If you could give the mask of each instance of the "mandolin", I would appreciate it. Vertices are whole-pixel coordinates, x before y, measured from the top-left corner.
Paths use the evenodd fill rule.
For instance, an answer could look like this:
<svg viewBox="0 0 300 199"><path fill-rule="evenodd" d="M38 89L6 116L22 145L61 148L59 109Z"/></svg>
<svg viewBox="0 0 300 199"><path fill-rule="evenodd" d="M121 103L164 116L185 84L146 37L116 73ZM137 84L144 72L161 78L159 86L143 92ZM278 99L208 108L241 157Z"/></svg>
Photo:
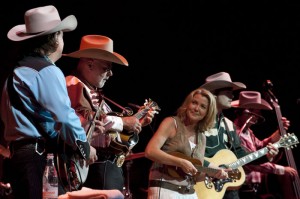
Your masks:
<svg viewBox="0 0 300 199"><path fill-rule="evenodd" d="M117 166L121 167L126 157L134 146L138 143L139 139L139 137L138 133L132 132L130 132L125 130L121 132L111 131L108 132L108 133L112 139L109 146L108 146L107 150L112 152L118 156L120 157L117 162ZM144 118L148 112L149 111L155 111L156 114L161 110L157 103L149 99L150 100L145 100L144 104L134 116L138 119L140 120ZM118 133L120 134L121 142L116 139Z"/></svg>

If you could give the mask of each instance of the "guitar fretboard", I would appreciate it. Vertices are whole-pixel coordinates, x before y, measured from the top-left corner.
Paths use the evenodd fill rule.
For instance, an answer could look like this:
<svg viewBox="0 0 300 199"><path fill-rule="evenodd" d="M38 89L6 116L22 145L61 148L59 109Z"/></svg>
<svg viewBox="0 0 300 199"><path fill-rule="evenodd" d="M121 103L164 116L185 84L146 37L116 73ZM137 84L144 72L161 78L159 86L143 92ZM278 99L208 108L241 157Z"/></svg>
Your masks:
<svg viewBox="0 0 300 199"><path fill-rule="evenodd" d="M135 114L135 117L138 119L142 119L147 113L150 109L151 108L146 108L142 110Z"/></svg>
<svg viewBox="0 0 300 199"><path fill-rule="evenodd" d="M267 154L268 150L266 146L265 148L263 148L253 153L247 155L228 165L230 169L231 168L236 169L241 166L242 166L259 158Z"/></svg>
<svg viewBox="0 0 300 199"><path fill-rule="evenodd" d="M268 149L269 148L265 147L264 148L249 154L241 158L234 162L227 165L230 168L237 169L237 168L255 160L267 154L268 153ZM294 145L299 143L298 139L293 133L291 134L286 135L283 137L281 137L279 141L272 144L277 148L284 147L288 149Z"/></svg>

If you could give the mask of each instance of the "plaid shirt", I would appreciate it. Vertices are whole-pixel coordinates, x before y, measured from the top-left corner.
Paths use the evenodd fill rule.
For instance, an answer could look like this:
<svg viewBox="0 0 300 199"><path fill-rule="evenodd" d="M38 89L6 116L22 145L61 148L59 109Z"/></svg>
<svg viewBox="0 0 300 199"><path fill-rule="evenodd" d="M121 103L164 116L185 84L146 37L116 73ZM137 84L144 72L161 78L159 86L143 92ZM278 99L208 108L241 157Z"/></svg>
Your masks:
<svg viewBox="0 0 300 199"><path fill-rule="evenodd" d="M262 175L265 173L270 173L274 174L283 175L284 173L284 167L280 165L275 164L271 162L266 162L266 163L255 165L248 164L243 167L245 171L246 175L246 183L261 183L262 179ZM266 147L269 142L271 142L271 137L266 138L263 140L259 140L254 134L252 130L248 128L248 129L243 132L240 132L240 128L238 127L237 126L237 131L241 141L242 146L248 150L250 152L254 152L264 147Z"/></svg>

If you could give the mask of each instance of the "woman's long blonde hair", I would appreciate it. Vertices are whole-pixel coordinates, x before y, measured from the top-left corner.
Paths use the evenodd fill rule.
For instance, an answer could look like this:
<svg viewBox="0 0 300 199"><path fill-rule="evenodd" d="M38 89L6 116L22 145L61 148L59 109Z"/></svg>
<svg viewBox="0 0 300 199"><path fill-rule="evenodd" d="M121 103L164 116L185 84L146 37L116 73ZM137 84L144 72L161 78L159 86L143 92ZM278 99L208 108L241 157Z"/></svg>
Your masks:
<svg viewBox="0 0 300 199"><path fill-rule="evenodd" d="M187 95L187 96L180 107L177 110L177 115L183 122L186 118L186 113L187 107L191 102L196 94L200 94L208 99L209 102L207 114L197 125L196 130L198 132L202 132L206 131L214 126L216 118L217 111L216 104L216 100L214 95L209 91L203 88L199 88L195 90L194 90Z"/></svg>

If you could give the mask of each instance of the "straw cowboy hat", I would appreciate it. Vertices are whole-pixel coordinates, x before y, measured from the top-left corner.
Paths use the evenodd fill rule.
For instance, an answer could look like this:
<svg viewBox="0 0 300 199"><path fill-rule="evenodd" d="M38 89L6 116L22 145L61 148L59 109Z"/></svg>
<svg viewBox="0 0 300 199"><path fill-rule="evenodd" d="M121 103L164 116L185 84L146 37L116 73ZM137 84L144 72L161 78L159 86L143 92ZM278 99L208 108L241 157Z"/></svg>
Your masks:
<svg viewBox="0 0 300 199"><path fill-rule="evenodd" d="M272 110L272 108L269 104L268 102L261 98L261 94L259 92L253 91L241 91L239 95L239 100L232 101L231 103L232 107L238 108L253 109L257 109Z"/></svg>
<svg viewBox="0 0 300 199"><path fill-rule="evenodd" d="M246 88L246 87L243 83L239 82L232 82L232 81L229 74L225 72L220 72L218 73L217 73L207 77L206 79L206 83L205 83L200 87L203 88L204 88L210 91L212 91L223 88L227 88L228 87L234 89L232 90L237 90Z"/></svg>
<svg viewBox="0 0 300 199"><path fill-rule="evenodd" d="M128 66L128 63L126 59L121 55L113 51L113 40L112 40L108 37L100 35L87 35L82 37L81 41L80 48L79 50L68 54L63 54L63 56L71 57L76 58L82 58L80 57L86 58L90 58L99 59L107 61L116 63L121 65Z"/></svg>
<svg viewBox="0 0 300 199"><path fill-rule="evenodd" d="M47 6L39 7L31 9L25 12L24 18L25 24L15 26L8 32L7 36L10 40L15 41L20 41L32 38L39 36L46 35L59 31L67 32L72 31L77 27L77 20L74 15L70 15L61 21L61 19L57 10L54 6L50 5Z"/></svg>

